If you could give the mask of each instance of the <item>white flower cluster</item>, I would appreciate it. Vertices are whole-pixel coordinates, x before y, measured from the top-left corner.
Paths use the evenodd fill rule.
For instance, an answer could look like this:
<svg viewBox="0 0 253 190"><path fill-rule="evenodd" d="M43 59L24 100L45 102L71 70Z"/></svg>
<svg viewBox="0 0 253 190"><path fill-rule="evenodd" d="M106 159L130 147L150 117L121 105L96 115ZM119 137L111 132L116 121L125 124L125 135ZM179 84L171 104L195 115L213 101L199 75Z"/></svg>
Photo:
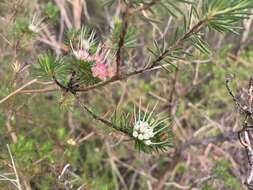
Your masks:
<svg viewBox="0 0 253 190"><path fill-rule="evenodd" d="M138 140L143 140L146 145L151 145L152 143L150 139L151 138L153 138L155 134L154 135L153 129L147 122L141 121L139 121L135 123L133 133L133 137L140 139Z"/></svg>

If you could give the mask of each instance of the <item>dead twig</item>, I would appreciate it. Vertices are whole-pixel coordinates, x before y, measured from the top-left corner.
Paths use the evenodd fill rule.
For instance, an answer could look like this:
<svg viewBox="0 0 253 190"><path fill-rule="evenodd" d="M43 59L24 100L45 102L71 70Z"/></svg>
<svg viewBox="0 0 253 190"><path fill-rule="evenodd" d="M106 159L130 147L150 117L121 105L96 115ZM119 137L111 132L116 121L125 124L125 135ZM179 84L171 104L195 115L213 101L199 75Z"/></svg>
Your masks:
<svg viewBox="0 0 253 190"><path fill-rule="evenodd" d="M121 62L121 58L122 50L124 45L125 39L126 33L127 35L128 25L128 21L129 17L128 6L123 6L123 16L122 27L119 38L118 47L116 55L116 76L118 76L120 71Z"/></svg>
<svg viewBox="0 0 253 190"><path fill-rule="evenodd" d="M22 90L28 86L30 86L32 84L37 82L37 79L34 79L30 81L19 88L13 92L11 93L7 96L1 100L0 99L0 104L1 104L13 96L14 96L20 92Z"/></svg>

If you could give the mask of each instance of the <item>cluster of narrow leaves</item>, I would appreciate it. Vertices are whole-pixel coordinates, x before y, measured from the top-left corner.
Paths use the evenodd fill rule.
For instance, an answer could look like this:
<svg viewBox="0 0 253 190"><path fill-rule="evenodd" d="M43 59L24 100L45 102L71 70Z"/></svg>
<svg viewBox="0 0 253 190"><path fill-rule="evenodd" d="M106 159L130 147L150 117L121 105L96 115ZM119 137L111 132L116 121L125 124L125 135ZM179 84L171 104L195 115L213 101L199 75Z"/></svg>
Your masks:
<svg viewBox="0 0 253 190"><path fill-rule="evenodd" d="M169 46L177 45L174 48L185 47L180 49L180 55L187 55L186 57L189 58L189 55L194 51L185 51L189 46L193 46L202 53L208 56L211 52L210 48L208 44L205 40L205 35L211 30L213 30L222 33L232 32L230 33L238 34L241 28L240 23L243 19L247 19L250 15L250 11L253 7L253 1L249 0L240 0L236 1L232 0L198 0L194 1L179 1L182 3L187 3L190 8L186 9L182 9L184 7L173 5L176 6L174 12L181 14L174 15L175 13L171 15L175 17L178 23L179 23L172 34L170 33L171 38ZM174 60L173 51L175 50L171 50L167 57L170 65ZM151 52L157 52L162 49L156 48L158 47L155 42L154 50ZM166 4L171 4L172 1L168 0ZM182 42L185 42L183 47ZM186 56L181 56L181 58L184 57Z"/></svg>
<svg viewBox="0 0 253 190"><path fill-rule="evenodd" d="M232 32L237 34L236 28L237 29L239 28L237 24L241 20L249 17L249 11L253 6L253 2L249 0L236 0L238 1L230 0L205 0L203 3L203 7L202 14L205 15L205 19L207 20L208 26L209 28L214 29L220 32Z"/></svg>
<svg viewBox="0 0 253 190"><path fill-rule="evenodd" d="M243 19L249 18L250 11L253 7L253 1L247 0L240 0L236 1L232 0L202 0L202 9L200 13L193 11L190 13L195 15L194 16L190 15L190 18L197 17L196 29L190 39L192 43L192 45L198 49L203 53L209 55L210 53L209 47L201 35L201 31L207 27L210 30L214 30L221 33L231 32L237 34L239 29L241 28L237 26L240 25L240 21Z"/></svg>

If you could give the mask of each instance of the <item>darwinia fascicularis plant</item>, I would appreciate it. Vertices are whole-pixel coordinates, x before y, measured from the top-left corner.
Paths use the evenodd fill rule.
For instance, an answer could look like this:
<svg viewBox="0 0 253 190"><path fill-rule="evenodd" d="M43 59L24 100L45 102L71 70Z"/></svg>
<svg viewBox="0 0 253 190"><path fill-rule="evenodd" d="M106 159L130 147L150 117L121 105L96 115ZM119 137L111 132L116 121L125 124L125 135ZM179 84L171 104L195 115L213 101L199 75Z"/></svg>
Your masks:
<svg viewBox="0 0 253 190"><path fill-rule="evenodd" d="M33 73L36 78L43 77L49 81L53 81L57 87L49 90L52 91L58 91L62 93L62 98L61 103L63 106L68 96L72 96L79 104L92 118L125 135L135 142L135 146L138 150L146 152L162 151L172 146L172 133L167 119L156 115L154 104L153 108L143 111L133 106L132 111L126 111L126 113L117 113L116 109L112 115L105 118L94 112L91 107L85 104L82 98L82 94L91 90L100 88L109 84L158 69L164 69L164 72L172 72L177 66L179 60L192 59L196 50L203 53L205 57L210 56L211 51L204 37L214 31L222 33L231 32L236 34L239 28L238 24L241 20L249 17L249 11L253 6L253 0L133 0L128 0L126 1L121 1L121 6L119 17L115 17L111 22L110 30L104 33L94 27L84 24L78 27L67 27L63 33L63 39L64 43L54 51L49 50L40 54L37 59L38 64L34 64L33 69ZM33 15L28 22L16 23L16 30L24 35L29 35L35 38L40 35L44 27L50 24L50 17L54 18L54 9L48 12L47 17L39 14ZM138 20L146 20L146 23L152 23L152 18L163 18L160 20L167 20L172 17L173 26L175 26L169 34L164 35L162 39L158 39L154 36L149 35L148 31L144 31L137 24ZM128 52L133 51L139 52L140 48L145 48L145 53L140 59L130 59ZM118 2L114 0L100 1L108 9L113 9ZM25 92L29 92L28 88Z"/></svg>

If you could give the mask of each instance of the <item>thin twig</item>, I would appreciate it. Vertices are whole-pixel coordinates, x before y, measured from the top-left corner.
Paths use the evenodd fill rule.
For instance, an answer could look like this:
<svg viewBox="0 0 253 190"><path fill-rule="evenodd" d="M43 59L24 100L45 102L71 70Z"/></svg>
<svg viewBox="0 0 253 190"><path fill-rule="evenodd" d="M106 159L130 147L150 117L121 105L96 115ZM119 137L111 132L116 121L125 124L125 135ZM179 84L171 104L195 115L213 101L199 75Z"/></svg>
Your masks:
<svg viewBox="0 0 253 190"><path fill-rule="evenodd" d="M0 32L0 36L4 39L2 40L6 41L7 44L11 46L9 47L13 47L13 46L9 40L1 33Z"/></svg>
<svg viewBox="0 0 253 190"><path fill-rule="evenodd" d="M144 11L151 8L153 6L159 3L161 0L154 0L149 3L143 5L131 11L130 14L132 15L136 13Z"/></svg>
<svg viewBox="0 0 253 190"><path fill-rule="evenodd" d="M13 96L14 96L22 90L28 86L29 86L34 83L37 82L37 79L34 79L30 81L19 88L13 92L11 93L7 96L1 100L0 99L0 104L1 104Z"/></svg>
<svg viewBox="0 0 253 190"><path fill-rule="evenodd" d="M179 70L177 66L176 69L172 83L172 87L170 92L168 101L169 105L169 113L171 114L173 106L173 101L174 97L173 99L176 89L176 87L178 78Z"/></svg>
<svg viewBox="0 0 253 190"><path fill-rule="evenodd" d="M53 87L47 87L49 88L35 89L28 89L19 91L18 93L23 94L39 93L44 93L57 91L59 88Z"/></svg>
<svg viewBox="0 0 253 190"><path fill-rule="evenodd" d="M9 145L7 143L7 147L11 160L14 172L15 173L17 186L19 190L22 190L19 178L18 173L16 169L14 160L11 152L10 149Z"/></svg>
<svg viewBox="0 0 253 190"><path fill-rule="evenodd" d="M111 128L116 129L121 132L125 135L126 135L126 132L124 130L118 129L118 127L116 126L108 120L105 119L96 114L92 111L86 106L81 102L80 98L77 95L75 96L78 102L81 107L82 108L90 114L94 119L99 121L106 125L107 126Z"/></svg>
<svg viewBox="0 0 253 190"><path fill-rule="evenodd" d="M128 22L129 16L128 9L127 5L126 7L124 6L123 14L123 18L122 27L119 38L118 47L116 55L116 76L119 76L119 74L121 63L121 58L122 50L124 45L125 39L126 33L127 35L128 26Z"/></svg>

